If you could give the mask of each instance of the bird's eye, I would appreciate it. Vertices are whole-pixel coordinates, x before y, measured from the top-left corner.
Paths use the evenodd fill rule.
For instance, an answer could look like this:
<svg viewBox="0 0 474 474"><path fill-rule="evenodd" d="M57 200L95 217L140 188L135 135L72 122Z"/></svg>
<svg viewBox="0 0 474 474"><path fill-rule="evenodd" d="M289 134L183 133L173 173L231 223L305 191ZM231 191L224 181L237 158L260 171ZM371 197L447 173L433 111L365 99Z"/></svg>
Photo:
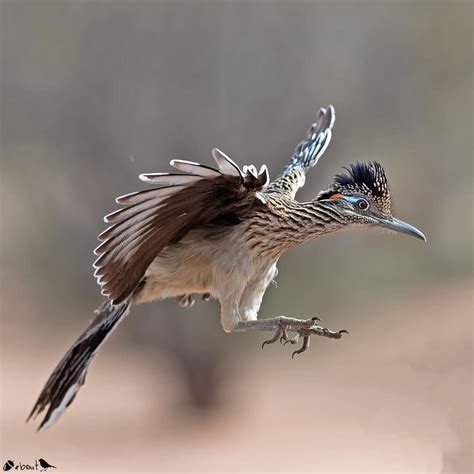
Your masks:
<svg viewBox="0 0 474 474"><path fill-rule="evenodd" d="M364 210L368 209L369 205L368 201L364 199L359 199L356 204L359 209Z"/></svg>

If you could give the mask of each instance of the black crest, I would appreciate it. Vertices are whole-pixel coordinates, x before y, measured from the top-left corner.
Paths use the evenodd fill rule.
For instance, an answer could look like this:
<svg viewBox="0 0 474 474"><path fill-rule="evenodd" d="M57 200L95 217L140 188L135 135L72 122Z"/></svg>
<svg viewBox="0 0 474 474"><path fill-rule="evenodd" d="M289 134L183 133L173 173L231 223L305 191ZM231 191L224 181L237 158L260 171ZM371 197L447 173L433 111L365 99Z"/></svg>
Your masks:
<svg viewBox="0 0 474 474"><path fill-rule="evenodd" d="M360 163L358 162L345 168L347 173L336 175L334 179L335 188L341 190L346 190L370 194L375 199L383 199L389 196L388 184L384 170L378 162Z"/></svg>
<svg viewBox="0 0 474 474"><path fill-rule="evenodd" d="M357 162L344 168L347 172L342 174L337 174L327 190L321 191L317 197L318 200L329 199L336 194L349 195L358 193L366 195L374 201L379 211L384 214L390 214L391 210L391 206L390 193L386 176L384 170L380 164L376 162L362 163Z"/></svg>

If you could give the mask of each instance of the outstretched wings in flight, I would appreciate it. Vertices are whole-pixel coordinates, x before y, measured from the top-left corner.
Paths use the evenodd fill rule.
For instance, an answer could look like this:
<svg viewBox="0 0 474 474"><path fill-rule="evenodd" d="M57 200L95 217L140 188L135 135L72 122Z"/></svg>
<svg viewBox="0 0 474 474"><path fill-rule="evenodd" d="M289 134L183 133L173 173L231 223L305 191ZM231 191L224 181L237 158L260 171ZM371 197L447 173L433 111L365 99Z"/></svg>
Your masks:
<svg viewBox="0 0 474 474"><path fill-rule="evenodd" d="M241 169L229 158L217 149L213 149L213 156L217 164L217 168L187 161L175 160L170 163L181 173L154 173L141 175L140 179L156 187L122 196L115 200L124 207L104 217L111 226L99 235L101 243L94 252L99 256L94 265L96 269L95 273L104 295L109 298L97 311L97 316L61 360L44 387L30 415L35 416L46 409L46 415L39 428L52 425L74 398L85 379L88 367L110 333L127 314L134 295L151 263L165 247L180 240L192 229L204 225L212 227L237 223L245 219L254 207L269 205L267 192L293 197L299 187L303 185L306 171L317 163L329 143L335 117L333 107L319 111L318 119L308 132L306 138L297 147L291 159L279 177L270 186L267 168L263 165L259 173L254 166L245 166ZM317 334L335 338L341 337L342 332L335 333L318 327ZM313 321L303 322L296 329L300 330L309 324L309 329L313 328ZM282 331L280 319L270 327ZM268 320L261 329L242 329L247 330L268 330Z"/></svg>
<svg viewBox="0 0 474 474"><path fill-rule="evenodd" d="M139 175L142 181L155 185L154 189L136 192L117 198L116 202L126 206L104 217L111 226L99 235L100 244L95 251L98 257L94 265L96 277L102 289L102 294L117 304L127 299L139 284L149 266L158 254L169 244L178 241L192 228L204 225L226 215L233 214L239 219L253 206L260 192L279 192L294 197L297 189L303 185L306 171L316 164L329 144L335 116L333 106L320 110L317 121L310 127L306 137L296 148L291 159L279 177L268 186L269 179L266 165L258 173L253 164L242 169L221 151L214 149L213 156L217 164L218 169L197 163L183 160L174 160L170 163L182 173L153 173Z"/></svg>
<svg viewBox="0 0 474 474"><path fill-rule="evenodd" d="M126 206L106 216L104 221L112 225L98 236L101 243L94 251L98 257L94 264L96 277L102 289L102 294L117 304L127 299L133 292L145 274L147 269L157 255L169 244L178 241L191 229L211 222L223 215L234 214L238 218L251 208L258 197L257 193L265 189L269 181L267 167L263 166L258 174L254 166L245 166L242 170L228 157L218 149L214 149L213 153L218 169L197 163L181 160L173 160L170 164L183 173L153 173L139 175L142 181L155 185L154 189L131 193L117 198L116 202Z"/></svg>
<svg viewBox="0 0 474 474"><path fill-rule="evenodd" d="M279 177L272 182L268 187L266 192L280 192L294 198L298 189L304 186L306 173L311 168L316 165L330 143L332 135L332 130L335 120L335 111L333 106L330 105L326 108L321 108L318 114L317 121L313 123L307 132L305 138L297 145L290 160L284 168Z"/></svg>

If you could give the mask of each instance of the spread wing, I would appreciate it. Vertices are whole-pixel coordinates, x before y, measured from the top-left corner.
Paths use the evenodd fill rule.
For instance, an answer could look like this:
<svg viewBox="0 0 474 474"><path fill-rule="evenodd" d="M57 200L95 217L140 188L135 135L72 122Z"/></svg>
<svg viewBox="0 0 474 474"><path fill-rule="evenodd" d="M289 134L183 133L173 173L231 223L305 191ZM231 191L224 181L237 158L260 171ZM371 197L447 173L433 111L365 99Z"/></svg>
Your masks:
<svg viewBox="0 0 474 474"><path fill-rule="evenodd" d="M269 181L267 168L263 166L258 174L254 166L245 166L242 171L229 157L214 148L213 153L218 169L197 163L179 160L171 160L171 165L183 173L153 173L140 175L140 180L157 186L152 189L132 193L117 198L116 202L126 206L106 216L104 220L112 225L97 237L103 242L93 251L98 257L94 264L97 280L102 289L102 293L117 304L126 299L137 287L154 258L169 244L179 241L192 228L212 221L222 215L233 213L240 215L252 207L258 197L258 192L265 189Z"/></svg>
<svg viewBox="0 0 474 474"><path fill-rule="evenodd" d="M268 187L266 192L280 192L294 198L297 190L303 186L305 182L305 176L308 170L317 164L319 158L323 155L331 140L332 134L332 130L335 120L335 111L333 106L330 105L326 108L321 108L318 114L317 121L313 123L307 132L306 136L296 147L290 160L284 168L280 175Z"/></svg>

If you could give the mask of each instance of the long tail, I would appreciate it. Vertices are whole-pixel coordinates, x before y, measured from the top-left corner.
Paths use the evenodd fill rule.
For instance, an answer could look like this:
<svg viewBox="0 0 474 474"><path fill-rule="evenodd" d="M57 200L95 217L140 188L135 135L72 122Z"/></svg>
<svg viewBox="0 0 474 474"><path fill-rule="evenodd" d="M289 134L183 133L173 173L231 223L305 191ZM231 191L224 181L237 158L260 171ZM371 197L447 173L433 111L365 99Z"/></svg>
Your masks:
<svg viewBox="0 0 474 474"><path fill-rule="evenodd" d="M46 409L46 414L38 429L49 427L55 423L64 411L73 401L79 389L84 383L88 367L96 354L109 335L119 323L129 312L130 303L126 302L113 306L109 300L96 310L97 315L89 326L67 352L57 366L46 383L33 408L27 420L34 418Z"/></svg>

